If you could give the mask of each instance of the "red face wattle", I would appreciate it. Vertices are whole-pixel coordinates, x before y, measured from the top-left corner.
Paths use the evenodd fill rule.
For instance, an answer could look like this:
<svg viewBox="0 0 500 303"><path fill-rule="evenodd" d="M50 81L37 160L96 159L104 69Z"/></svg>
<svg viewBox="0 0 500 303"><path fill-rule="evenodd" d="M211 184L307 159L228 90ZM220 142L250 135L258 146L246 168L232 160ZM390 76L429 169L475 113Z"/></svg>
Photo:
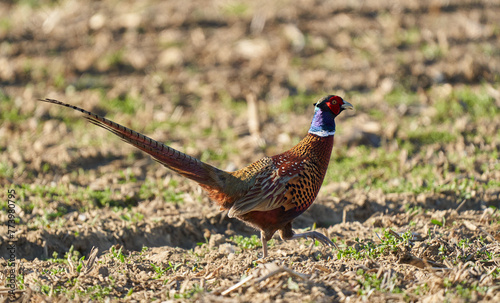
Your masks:
<svg viewBox="0 0 500 303"><path fill-rule="evenodd" d="M343 99L341 97L337 96L334 96L330 97L326 103L326 104L329 108L335 115L339 115L341 111L342 108L341 107L344 103Z"/></svg>

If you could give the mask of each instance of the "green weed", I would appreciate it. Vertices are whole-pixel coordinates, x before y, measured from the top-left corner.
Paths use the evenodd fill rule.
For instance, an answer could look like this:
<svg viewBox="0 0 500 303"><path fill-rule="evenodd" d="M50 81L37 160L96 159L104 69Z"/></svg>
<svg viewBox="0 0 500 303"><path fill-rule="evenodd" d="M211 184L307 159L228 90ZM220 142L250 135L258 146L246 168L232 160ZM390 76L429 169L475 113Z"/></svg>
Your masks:
<svg viewBox="0 0 500 303"><path fill-rule="evenodd" d="M384 230L384 237L378 245L368 240L368 241L357 238L355 240L356 243L352 246L345 246L345 248L340 248L337 252L337 259L353 259L358 260L368 258L375 259L388 254L399 250L401 246L408 246L412 235L410 230L397 237L387 230Z"/></svg>
<svg viewBox="0 0 500 303"><path fill-rule="evenodd" d="M0 88L0 121L4 122L19 123L25 121L31 117L31 113L24 113L24 112L21 106L15 104L13 100L8 96L3 93Z"/></svg>
<svg viewBox="0 0 500 303"><path fill-rule="evenodd" d="M250 237L246 237L239 235L234 236L230 237L230 240L234 242L238 245L238 247L244 250L253 249L260 247L262 247L262 244L260 239L257 235L253 235Z"/></svg>
<svg viewBox="0 0 500 303"><path fill-rule="evenodd" d="M257 248L262 247L262 243L259 236L255 235L253 235L249 237L245 237L240 235L238 235L230 237L230 241L236 243L239 248L243 250L251 250ZM272 239L268 241L268 246L272 248L275 244L275 243L274 239Z"/></svg>
<svg viewBox="0 0 500 303"><path fill-rule="evenodd" d="M402 87L397 87L388 94L385 97L385 101L386 100L388 104L395 106L403 104L406 105L410 105L417 104L418 102L418 97L416 93L408 91Z"/></svg>
<svg viewBox="0 0 500 303"><path fill-rule="evenodd" d="M430 130L432 131L425 131L411 132L409 135L409 139L412 144L421 145L427 145L436 143L441 144L445 144L457 141L457 136L449 132L441 131L436 131Z"/></svg>
<svg viewBox="0 0 500 303"><path fill-rule="evenodd" d="M164 267L159 266L153 263L150 264L152 268L156 273L154 279L158 279L167 274L173 272L177 272L177 271L182 264L183 263L174 264L173 265L171 261L168 261L168 266Z"/></svg>
<svg viewBox="0 0 500 303"><path fill-rule="evenodd" d="M204 292L205 290L197 284L194 284L191 288L185 291L184 293L180 294L176 294L174 295L174 299L187 299L191 298L196 294Z"/></svg>
<svg viewBox="0 0 500 303"><path fill-rule="evenodd" d="M126 95L108 100L107 101L104 97L100 104L104 107L104 109L110 112L130 115L134 115L144 103L140 100L134 97L129 94Z"/></svg>
<svg viewBox="0 0 500 303"><path fill-rule="evenodd" d="M361 277L358 280L358 282L361 287L357 294L364 296L368 295L374 290L385 292L396 293L402 293L402 290L397 286L399 282L397 275L392 275L386 282L382 277L378 277L378 273L366 273L361 269L357 270L357 275Z"/></svg>
<svg viewBox="0 0 500 303"><path fill-rule="evenodd" d="M125 256L122 251L122 250L121 246L117 251L115 247L116 246L112 246L110 250L111 256L116 259L120 261L121 263L125 263Z"/></svg>
<svg viewBox="0 0 500 303"><path fill-rule="evenodd" d="M452 121L460 117L469 116L474 121L481 119L486 119L490 120L495 118L499 114L500 110L494 103L494 99L488 95L485 88L482 88L479 92L475 92L468 88L457 90L455 90L450 96L445 99L435 101L434 107L436 108L437 112L433 119L438 122Z"/></svg>

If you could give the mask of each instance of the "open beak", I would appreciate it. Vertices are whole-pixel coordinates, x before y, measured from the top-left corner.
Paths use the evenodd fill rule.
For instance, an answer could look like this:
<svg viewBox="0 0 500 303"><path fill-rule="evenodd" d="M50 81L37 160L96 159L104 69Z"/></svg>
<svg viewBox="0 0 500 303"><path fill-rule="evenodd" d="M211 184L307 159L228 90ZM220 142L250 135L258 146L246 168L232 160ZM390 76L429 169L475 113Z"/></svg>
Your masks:
<svg viewBox="0 0 500 303"><path fill-rule="evenodd" d="M352 104L348 103L350 102L343 101L344 103L342 106L341 104L341 108L344 109L349 109L353 110L354 109Z"/></svg>

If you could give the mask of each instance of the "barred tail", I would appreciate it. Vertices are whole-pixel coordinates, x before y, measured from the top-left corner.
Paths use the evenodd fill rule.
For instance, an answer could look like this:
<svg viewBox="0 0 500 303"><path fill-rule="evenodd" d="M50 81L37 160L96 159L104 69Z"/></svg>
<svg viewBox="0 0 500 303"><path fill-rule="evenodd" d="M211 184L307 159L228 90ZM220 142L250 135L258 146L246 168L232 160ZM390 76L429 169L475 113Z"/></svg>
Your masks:
<svg viewBox="0 0 500 303"><path fill-rule="evenodd" d="M105 118L75 106L51 99L40 99L40 101L56 104L68 107L81 112L87 116L84 117L92 123L109 131L120 137L124 141L151 155L156 160L165 166L190 179L214 189L220 189L224 186L221 182L228 173L218 169L197 159L174 149L135 131Z"/></svg>

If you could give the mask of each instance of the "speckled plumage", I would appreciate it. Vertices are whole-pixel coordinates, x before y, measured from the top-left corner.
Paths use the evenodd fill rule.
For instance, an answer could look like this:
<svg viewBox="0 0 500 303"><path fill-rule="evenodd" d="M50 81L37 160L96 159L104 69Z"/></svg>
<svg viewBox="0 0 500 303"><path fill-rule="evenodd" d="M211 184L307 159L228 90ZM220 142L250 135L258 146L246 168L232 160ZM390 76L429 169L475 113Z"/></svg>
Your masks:
<svg viewBox="0 0 500 303"><path fill-rule="evenodd" d="M223 210L228 210L229 217L235 217L260 230L263 244L263 257L267 257L267 242L278 230L283 240L295 238L306 237L316 238L324 244L333 245L330 239L314 231L295 235L292 229L292 220L301 214L312 204L318 193L326 173L334 141L335 125L334 119L343 109L353 107L338 96L327 96L315 103L315 112L308 135L294 147L283 153L257 161L244 168L234 172L225 172L112 121L77 107L51 99L40 100L69 107L84 113L89 121L110 131L124 140L149 154L163 165L190 179L196 181Z"/></svg>
<svg viewBox="0 0 500 303"><path fill-rule="evenodd" d="M288 223L301 214L312 204L318 193L326 173L333 144L333 136L323 138L309 133L302 141L293 148L281 154L269 158L271 163L266 170L255 171L256 174L274 176L274 182L262 182L265 186L255 187L252 191L253 195L244 195L243 202L253 202L241 211L231 212L238 204L242 205L242 200L236 200L228 215L234 216L262 231L267 242L278 229L287 234L292 234L291 227ZM271 199L265 199L265 191L274 193ZM269 184L276 184L271 192ZM287 228L291 230L283 230Z"/></svg>

